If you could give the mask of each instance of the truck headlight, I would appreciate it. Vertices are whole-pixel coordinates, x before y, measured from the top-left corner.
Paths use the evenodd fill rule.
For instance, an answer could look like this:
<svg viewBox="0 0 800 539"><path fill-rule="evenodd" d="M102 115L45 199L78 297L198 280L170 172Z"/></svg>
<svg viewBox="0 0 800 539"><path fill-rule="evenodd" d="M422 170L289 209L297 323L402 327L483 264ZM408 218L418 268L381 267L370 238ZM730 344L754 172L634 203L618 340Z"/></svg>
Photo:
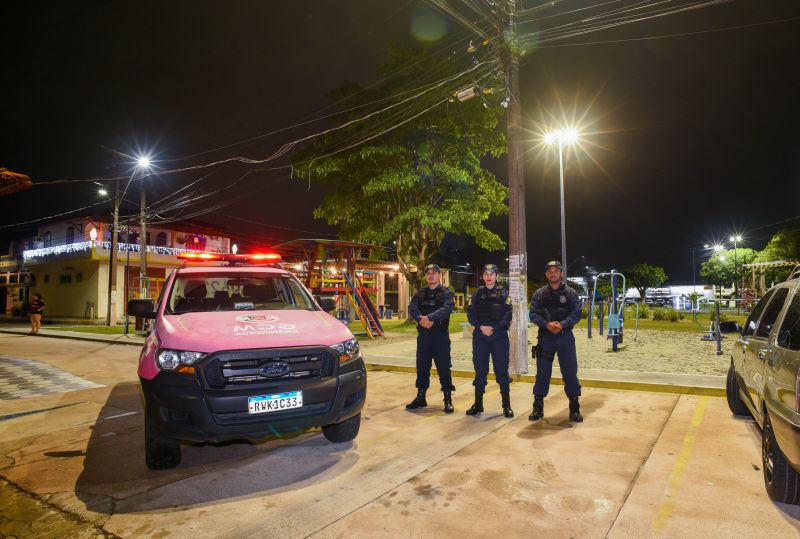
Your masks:
<svg viewBox="0 0 800 539"><path fill-rule="evenodd" d="M341 364L360 358L360 348L357 339L353 338L346 341L329 346L339 353L339 360Z"/></svg>
<svg viewBox="0 0 800 539"><path fill-rule="evenodd" d="M203 357L206 354L198 352L173 350L164 349L159 351L157 355L157 363L162 370L176 370L180 365L190 366Z"/></svg>

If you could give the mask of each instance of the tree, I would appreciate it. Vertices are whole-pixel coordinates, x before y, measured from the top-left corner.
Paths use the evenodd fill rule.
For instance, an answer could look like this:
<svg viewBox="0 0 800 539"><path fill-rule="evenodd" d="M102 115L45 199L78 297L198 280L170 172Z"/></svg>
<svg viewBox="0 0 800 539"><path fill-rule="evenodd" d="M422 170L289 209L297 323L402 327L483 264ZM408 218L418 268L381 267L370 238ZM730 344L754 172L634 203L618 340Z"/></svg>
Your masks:
<svg viewBox="0 0 800 539"><path fill-rule="evenodd" d="M386 244L394 242L400 268L415 291L421 275L414 275L411 266L424 267L437 252L446 233L470 236L482 249L497 250L506 247L502 239L483 225L489 216L507 213L507 190L492 173L481 167L481 159L488 155L498 157L506 151L505 138L498 126L504 110L500 107L487 107L478 97L466 102L447 103L447 97L474 81L461 77L437 90L425 102L438 98L441 104L414 118L418 103L399 106L389 124L380 113L368 122L359 122L320 141L306 151L294 165L300 175L321 182L330 188L321 205L314 210L314 216L338 226L341 239ZM393 77L390 83L367 91L347 82L330 95L338 102L345 98L348 108L379 101L385 106L389 103L399 103L408 98L408 87L418 87L425 81L442 79L457 73L456 65L434 61L428 53L395 47L390 48L390 60L380 69L381 73L402 71L402 75ZM352 146L352 140L363 140L374 132L381 135L363 144ZM331 155L331 148L350 148Z"/></svg>
<svg viewBox="0 0 800 539"><path fill-rule="evenodd" d="M798 234L800 231L794 230L784 229L778 231L770 240L763 250L758 252L754 260L756 262L792 261L798 259L798 254L800 250L798 247ZM792 268L790 267L767 268L765 274L767 282L777 282L785 280L788 276Z"/></svg>
<svg viewBox="0 0 800 539"><path fill-rule="evenodd" d="M644 263L640 263L632 266L625 271L625 275L627 280L627 286L636 288L642 301L644 300L647 288L657 287L665 283L668 278L665 272L664 268Z"/></svg>
<svg viewBox="0 0 800 539"><path fill-rule="evenodd" d="M722 250L714 253L708 261L704 262L701 266L700 273L701 277L712 283L710 284L721 286L733 283L737 274L740 279L743 274L742 265L752 262L756 258L756 253L753 249L745 248L738 248L734 257L734 250Z"/></svg>

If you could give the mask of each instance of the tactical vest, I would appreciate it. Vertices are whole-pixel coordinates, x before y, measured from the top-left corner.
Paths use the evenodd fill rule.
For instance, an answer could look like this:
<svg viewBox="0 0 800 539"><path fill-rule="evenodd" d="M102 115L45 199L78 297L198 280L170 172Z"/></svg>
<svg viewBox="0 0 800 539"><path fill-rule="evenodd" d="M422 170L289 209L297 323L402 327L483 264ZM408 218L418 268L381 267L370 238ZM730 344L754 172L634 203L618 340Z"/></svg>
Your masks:
<svg viewBox="0 0 800 539"><path fill-rule="evenodd" d="M418 291L418 305L421 313L426 316L440 308L444 305L445 291L440 285L439 287L432 289L426 287Z"/></svg>
<svg viewBox="0 0 800 539"><path fill-rule="evenodd" d="M490 324L498 321L502 318L503 310L506 300L503 294L503 288L497 286L493 289L489 289L482 285L476 292L474 308L475 316L481 324Z"/></svg>
<svg viewBox="0 0 800 539"><path fill-rule="evenodd" d="M569 295L567 289L555 291L548 287L541 295L541 309L548 314L543 317L550 321L561 321L567 318L570 313L570 306Z"/></svg>

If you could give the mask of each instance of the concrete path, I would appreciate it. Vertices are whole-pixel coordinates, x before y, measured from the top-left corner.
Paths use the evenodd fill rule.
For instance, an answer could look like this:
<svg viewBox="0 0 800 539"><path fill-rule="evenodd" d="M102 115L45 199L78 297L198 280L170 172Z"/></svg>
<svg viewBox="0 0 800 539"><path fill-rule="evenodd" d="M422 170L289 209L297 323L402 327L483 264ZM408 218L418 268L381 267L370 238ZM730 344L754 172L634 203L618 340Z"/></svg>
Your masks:
<svg viewBox="0 0 800 539"><path fill-rule="evenodd" d="M332 445L315 430L288 439L208 445L184 445L182 465L171 471L151 472L144 465L141 402L135 377L136 349L98 343L0 335L0 355L23 355L103 387L0 401L0 479L0 536L15 533L23 523L45 523L48 537L107 535L126 537L155 536L184 537L483 537L502 533L506 537L798 537L800 507L773 504L764 492L760 454L760 433L751 421L732 418L723 399L715 397L587 388L582 401L586 422L575 426L567 421L567 399L557 390L546 401L546 419L535 424L526 420L530 409L531 384L513 383L511 399L518 417L502 418L496 386L490 385L486 400L487 411L478 418L464 416L472 394L468 379L457 381L456 414L444 415L436 392L430 393L430 406L414 414L403 408L413 394L413 375L372 370L369 374L369 396L358 438L350 444Z"/></svg>

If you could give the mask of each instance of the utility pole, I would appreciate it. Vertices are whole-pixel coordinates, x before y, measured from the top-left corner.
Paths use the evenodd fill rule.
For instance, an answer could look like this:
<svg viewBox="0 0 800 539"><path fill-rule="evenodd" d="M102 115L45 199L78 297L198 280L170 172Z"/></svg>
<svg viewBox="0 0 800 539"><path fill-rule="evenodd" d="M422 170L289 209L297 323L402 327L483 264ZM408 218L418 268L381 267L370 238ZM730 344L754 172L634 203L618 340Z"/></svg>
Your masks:
<svg viewBox="0 0 800 539"><path fill-rule="evenodd" d="M113 223L111 233L111 245L109 259L109 281L107 303L107 310L106 325L111 326L116 324L117 283L117 262L119 207L120 202L119 181L115 180L115 192L113 214Z"/></svg>
<svg viewBox="0 0 800 539"><path fill-rule="evenodd" d="M514 374L524 374L528 372L528 342L527 338L528 318L527 291L527 261L525 203L525 192L521 145L521 110L519 86L519 54L515 21L515 0L508 0L504 42L505 52L505 70L508 92L507 125L509 209L509 280L510 294L513 304L513 316L510 331L510 372Z"/></svg>

